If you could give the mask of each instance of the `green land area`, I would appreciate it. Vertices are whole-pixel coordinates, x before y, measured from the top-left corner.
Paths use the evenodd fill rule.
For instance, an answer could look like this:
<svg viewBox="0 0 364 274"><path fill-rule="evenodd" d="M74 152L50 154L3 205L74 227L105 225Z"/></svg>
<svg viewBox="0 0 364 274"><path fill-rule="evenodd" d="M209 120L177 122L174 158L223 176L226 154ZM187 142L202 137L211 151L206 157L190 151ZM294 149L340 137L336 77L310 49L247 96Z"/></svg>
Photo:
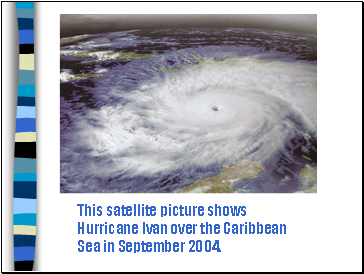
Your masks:
<svg viewBox="0 0 364 274"><path fill-rule="evenodd" d="M151 54L138 54L131 52L110 52L95 51L81 50L79 51L62 51L61 50L60 55L72 55L77 58L91 58L95 57L98 59L86 61L85 63L94 62L106 61L113 60L133 60L140 59L157 58L162 56Z"/></svg>
<svg viewBox="0 0 364 274"><path fill-rule="evenodd" d="M302 156L303 158L307 160L312 161L312 159L307 156L303 155Z"/></svg>
<svg viewBox="0 0 364 274"><path fill-rule="evenodd" d="M229 165L223 165L223 168L221 172L215 176L202 179L199 180L178 191L178 193L233 193L234 191L232 186L234 182L243 180L250 179L257 177L259 173L266 169L259 163L255 161L252 161L245 159L238 161L233 163Z"/></svg>
<svg viewBox="0 0 364 274"><path fill-rule="evenodd" d="M89 35L80 35L82 36L77 36L62 38L60 40L60 44L68 43L71 42L79 40L84 38L88 36Z"/></svg>
<svg viewBox="0 0 364 274"><path fill-rule="evenodd" d="M300 174L302 181L302 190L297 192L310 193L317 193L317 168L309 165L307 165L301 169Z"/></svg>

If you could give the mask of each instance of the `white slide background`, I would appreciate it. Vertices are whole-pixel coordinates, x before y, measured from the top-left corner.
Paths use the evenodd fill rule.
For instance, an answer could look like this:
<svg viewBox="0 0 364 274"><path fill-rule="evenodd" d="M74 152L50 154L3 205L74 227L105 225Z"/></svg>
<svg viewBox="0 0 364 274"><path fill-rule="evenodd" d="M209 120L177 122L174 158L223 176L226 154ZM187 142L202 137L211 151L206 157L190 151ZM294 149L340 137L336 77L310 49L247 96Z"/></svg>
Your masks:
<svg viewBox="0 0 364 274"><path fill-rule="evenodd" d="M362 271L362 266L362 106L362 86L361 82L362 62L362 14L361 3L78 3L47 3L36 3L35 27L37 134L38 194L37 236L35 264L34 270L45 271ZM166 194L60 194L59 103L59 34L60 14L186 14L191 12L197 14L318 14L318 129L319 135L318 194L242 194L238 195L220 194L186 194L182 195ZM129 222L141 225L143 221L158 223L198 223L207 221L211 223L258 221L264 223L287 223L287 235L213 235L209 236L191 235L161 235L153 237L144 235L122 236L101 235L85 236L77 235L77 222L114 223L125 222L122 217L107 218L103 217L85 219L78 217L77 203L97 204L102 206L141 203L158 206L171 204L176 205L243 205L247 207L247 216L239 218L180 217L162 218L127 218ZM13 147L15 127L14 82L18 61L13 59L14 48L18 47L14 34L16 19L14 3L2 3L2 254L2 271L13 271L12 203ZM79 239L96 241L124 239L130 241L154 241L167 239L171 241L187 241L191 239L219 239L222 252L218 253L78 253L76 244Z"/></svg>

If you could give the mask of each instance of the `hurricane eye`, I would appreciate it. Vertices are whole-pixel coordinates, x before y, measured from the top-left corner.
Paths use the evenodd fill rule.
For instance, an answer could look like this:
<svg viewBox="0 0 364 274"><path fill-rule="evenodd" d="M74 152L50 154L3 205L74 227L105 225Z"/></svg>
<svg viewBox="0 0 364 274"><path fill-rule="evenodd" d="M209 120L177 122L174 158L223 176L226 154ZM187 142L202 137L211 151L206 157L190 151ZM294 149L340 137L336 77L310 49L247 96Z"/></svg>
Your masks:
<svg viewBox="0 0 364 274"><path fill-rule="evenodd" d="M217 106L213 106L212 109L214 111L219 111L220 109L221 108Z"/></svg>

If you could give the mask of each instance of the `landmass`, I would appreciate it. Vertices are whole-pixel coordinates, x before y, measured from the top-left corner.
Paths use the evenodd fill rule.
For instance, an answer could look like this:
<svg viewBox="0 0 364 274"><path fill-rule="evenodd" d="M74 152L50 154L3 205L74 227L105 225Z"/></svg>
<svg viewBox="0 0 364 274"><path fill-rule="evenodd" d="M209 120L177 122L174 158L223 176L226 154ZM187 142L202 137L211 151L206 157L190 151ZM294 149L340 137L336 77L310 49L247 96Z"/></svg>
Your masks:
<svg viewBox="0 0 364 274"><path fill-rule="evenodd" d="M302 181L302 188L300 191L294 192L297 193L317 193L317 168L315 167L313 167L307 164L306 166L302 168L299 174L300 174Z"/></svg>
<svg viewBox="0 0 364 274"><path fill-rule="evenodd" d="M303 158L307 160L312 161L312 159L307 156L303 155L302 156Z"/></svg>
<svg viewBox="0 0 364 274"><path fill-rule="evenodd" d="M223 165L223 168L221 172L215 176L202 179L199 180L178 191L178 193L233 193L234 191L232 186L234 182L249 179L255 178L261 172L266 169L259 163L255 161L252 161L245 159L238 161L233 163L229 165Z"/></svg>
<svg viewBox="0 0 364 274"><path fill-rule="evenodd" d="M127 60L144 59L161 57L161 56L153 54L137 54L133 52L124 52L102 51L98 51L78 50L65 50L60 52L60 55L63 56L68 55L72 55L77 58L88 58L97 57L97 59L93 60L86 61L85 63L94 62L106 61L111 60Z"/></svg>
<svg viewBox="0 0 364 274"><path fill-rule="evenodd" d="M62 38L60 40L60 44L68 43L71 42L79 40L84 38L88 36L89 35L79 35L81 36L77 36Z"/></svg>

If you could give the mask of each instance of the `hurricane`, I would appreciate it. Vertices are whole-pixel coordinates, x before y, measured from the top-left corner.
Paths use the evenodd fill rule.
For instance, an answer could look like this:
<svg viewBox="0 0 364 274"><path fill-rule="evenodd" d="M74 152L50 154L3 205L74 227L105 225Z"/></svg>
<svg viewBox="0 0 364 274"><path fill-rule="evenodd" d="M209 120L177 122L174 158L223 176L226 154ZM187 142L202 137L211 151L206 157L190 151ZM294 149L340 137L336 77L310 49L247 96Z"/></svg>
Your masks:
<svg viewBox="0 0 364 274"><path fill-rule="evenodd" d="M61 192L177 192L199 180L218 175L223 169L243 160L258 163L262 167L260 173L248 178L237 177L231 181L233 192L293 192L308 189L313 185L304 181L305 168L316 168L317 112L317 63L314 59L316 36L273 31L238 29L219 30L142 30L82 36L61 46Z"/></svg>

